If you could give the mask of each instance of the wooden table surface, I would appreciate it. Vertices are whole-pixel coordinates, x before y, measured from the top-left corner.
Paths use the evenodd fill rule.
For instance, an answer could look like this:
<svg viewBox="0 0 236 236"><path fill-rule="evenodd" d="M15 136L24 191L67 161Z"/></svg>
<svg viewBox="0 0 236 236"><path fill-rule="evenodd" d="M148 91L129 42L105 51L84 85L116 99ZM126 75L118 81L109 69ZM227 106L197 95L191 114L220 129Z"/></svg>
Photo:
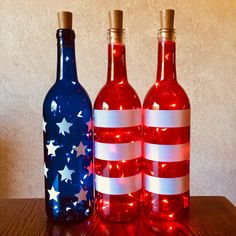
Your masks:
<svg viewBox="0 0 236 236"><path fill-rule="evenodd" d="M41 235L65 236L82 235L102 236L108 235L121 236L146 235L144 236L163 235L199 235L206 236L211 235L236 236L236 207L225 198L223 197L191 197L191 206L189 215L183 222L151 222L146 220L142 215L137 219L131 222L122 224L109 223L104 221L97 216L95 212L85 221L79 224L69 225L57 224L47 221L44 209L44 199L5 199L0 200L0 236L7 235L22 235L26 236Z"/></svg>

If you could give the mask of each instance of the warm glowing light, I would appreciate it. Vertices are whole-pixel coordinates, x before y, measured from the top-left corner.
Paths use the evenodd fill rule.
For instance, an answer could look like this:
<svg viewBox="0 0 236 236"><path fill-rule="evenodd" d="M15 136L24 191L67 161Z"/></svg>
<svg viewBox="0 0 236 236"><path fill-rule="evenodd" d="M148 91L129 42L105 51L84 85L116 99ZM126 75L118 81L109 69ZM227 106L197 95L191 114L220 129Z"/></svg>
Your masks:
<svg viewBox="0 0 236 236"><path fill-rule="evenodd" d="M120 161L123 163L124 163L128 162L125 160Z"/></svg>
<svg viewBox="0 0 236 236"><path fill-rule="evenodd" d="M103 102L102 107L103 110L108 110L109 109L109 105L105 102Z"/></svg>
<svg viewBox="0 0 236 236"><path fill-rule="evenodd" d="M121 104L120 106L120 110L123 110L123 108Z"/></svg>
<svg viewBox="0 0 236 236"><path fill-rule="evenodd" d="M129 203L128 205L132 207L134 206L134 203Z"/></svg>
<svg viewBox="0 0 236 236"><path fill-rule="evenodd" d="M165 59L168 60L169 60L170 56L170 53L168 53L165 55Z"/></svg>
<svg viewBox="0 0 236 236"><path fill-rule="evenodd" d="M161 167L164 168L166 167L166 164L161 164Z"/></svg>
<svg viewBox="0 0 236 236"><path fill-rule="evenodd" d="M173 107L176 107L176 104L174 103L169 106Z"/></svg>
<svg viewBox="0 0 236 236"><path fill-rule="evenodd" d="M116 138L120 138L120 135L118 134L117 133Z"/></svg>
<svg viewBox="0 0 236 236"><path fill-rule="evenodd" d="M159 104L158 104L155 102L154 101L153 108L155 110L159 110Z"/></svg>
<svg viewBox="0 0 236 236"><path fill-rule="evenodd" d="M112 165L110 163L109 165L109 169L111 170L112 169Z"/></svg>
<svg viewBox="0 0 236 236"><path fill-rule="evenodd" d="M174 214L169 214L169 218L173 218Z"/></svg>
<svg viewBox="0 0 236 236"><path fill-rule="evenodd" d="M167 203L168 203L168 200L167 199L163 199L162 202Z"/></svg>

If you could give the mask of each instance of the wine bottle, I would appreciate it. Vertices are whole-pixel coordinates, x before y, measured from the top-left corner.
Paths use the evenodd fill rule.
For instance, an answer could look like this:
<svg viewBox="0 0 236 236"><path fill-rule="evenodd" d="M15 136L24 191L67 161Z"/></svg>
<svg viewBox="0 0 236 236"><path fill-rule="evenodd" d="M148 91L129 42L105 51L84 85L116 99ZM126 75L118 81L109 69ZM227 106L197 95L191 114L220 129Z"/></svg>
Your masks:
<svg viewBox="0 0 236 236"><path fill-rule="evenodd" d="M98 95L95 101L94 108L94 145L95 153L94 157L95 183L95 194L96 198L95 207L99 215L108 220L117 222L128 221L136 217L140 210L140 199L142 192L142 177L141 170L142 166L141 161L142 154L141 145L141 104L137 94L128 82L127 78L124 37L124 31L122 27L123 21L123 12L119 10L109 11L110 28L108 31L108 67L107 82Z"/></svg>
<svg viewBox="0 0 236 236"><path fill-rule="evenodd" d="M88 95L85 90L78 81L77 76L75 54L75 46L74 44L75 34L72 28L72 13L68 12L58 12L59 28L56 35L57 39L58 54L57 63L57 77L56 82L48 92L44 101L43 107L44 129L44 164L45 186L45 196L46 212L49 219L61 222L78 222L90 215L93 205L93 155L92 112L92 105Z"/></svg>
<svg viewBox="0 0 236 236"><path fill-rule="evenodd" d="M143 138L144 156L145 160L144 165L144 209L145 215L151 218L158 218L166 220L180 219L189 208L189 169L190 147L190 105L188 97L184 90L177 81L176 76L175 51L175 31L173 27L174 17L174 10L168 10L161 11L161 27L158 34L158 59L157 76L156 81L147 94L145 98L143 107L144 121Z"/></svg>

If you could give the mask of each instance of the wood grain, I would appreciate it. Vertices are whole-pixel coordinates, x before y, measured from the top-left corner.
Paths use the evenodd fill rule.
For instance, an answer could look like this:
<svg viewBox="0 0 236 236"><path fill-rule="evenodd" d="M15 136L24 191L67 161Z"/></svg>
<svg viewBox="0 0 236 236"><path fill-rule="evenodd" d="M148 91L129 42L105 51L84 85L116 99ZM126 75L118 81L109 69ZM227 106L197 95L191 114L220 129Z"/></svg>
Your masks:
<svg viewBox="0 0 236 236"><path fill-rule="evenodd" d="M70 236L76 235L91 236L104 236L108 235L115 236L139 236L143 235L147 236L162 235L180 235L212 236L216 235L229 236L236 236L236 207L224 197L191 197L191 206L189 216L181 222L153 222L146 219L144 215L131 222L122 224L114 224L106 222L99 218L95 212L87 220L82 222L79 224L68 225L58 224L47 221L44 209L44 199L7 199L0 200L0 235L22 235L26 236L41 235L59 236L63 235Z"/></svg>

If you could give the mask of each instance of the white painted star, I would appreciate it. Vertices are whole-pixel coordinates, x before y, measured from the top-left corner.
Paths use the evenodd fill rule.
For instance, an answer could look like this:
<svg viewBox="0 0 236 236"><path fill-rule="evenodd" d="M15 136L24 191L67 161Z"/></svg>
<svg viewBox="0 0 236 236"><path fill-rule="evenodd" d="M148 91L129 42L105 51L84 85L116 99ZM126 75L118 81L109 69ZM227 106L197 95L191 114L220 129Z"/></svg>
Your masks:
<svg viewBox="0 0 236 236"><path fill-rule="evenodd" d="M50 155L55 156L56 156L55 151L61 146L55 145L53 145L54 140L50 140L48 145L46 145L46 146L48 150L48 155L52 154Z"/></svg>
<svg viewBox="0 0 236 236"><path fill-rule="evenodd" d="M44 120L43 122L43 131L46 132L46 126L47 124Z"/></svg>
<svg viewBox="0 0 236 236"><path fill-rule="evenodd" d="M56 123L59 128L59 135L61 132L64 136L65 134L65 132L70 133L69 128L74 124L67 122L65 118L63 118L62 122L58 123Z"/></svg>
<svg viewBox="0 0 236 236"><path fill-rule="evenodd" d="M82 111L80 111L77 115L77 117L82 118L83 116L82 115Z"/></svg>
<svg viewBox="0 0 236 236"><path fill-rule="evenodd" d="M87 168L88 172L88 176L91 174L93 174L93 165L92 161L91 161L89 166Z"/></svg>
<svg viewBox="0 0 236 236"><path fill-rule="evenodd" d="M55 190L53 186L52 186L51 190L47 190L50 196L49 200L53 200L52 199L56 201L58 201L57 196L61 193L57 191L55 191Z"/></svg>
<svg viewBox="0 0 236 236"><path fill-rule="evenodd" d="M49 169L47 168L45 162L44 165L44 174L47 179L47 173Z"/></svg>
<svg viewBox="0 0 236 236"><path fill-rule="evenodd" d="M75 149L77 153L76 157L80 156L81 155L85 155L85 151L87 147L82 144L84 143L80 142L79 146L75 147L74 146L74 151Z"/></svg>
<svg viewBox="0 0 236 236"><path fill-rule="evenodd" d="M61 181L66 180L67 181L68 180L72 180L72 176L71 178L72 173L74 173L74 170L69 170L67 166L65 165L64 169L59 171L58 171L61 175Z"/></svg>
<svg viewBox="0 0 236 236"><path fill-rule="evenodd" d="M87 122L88 127L88 131L92 130L93 124L92 125L92 120L90 118L89 122Z"/></svg>
<svg viewBox="0 0 236 236"><path fill-rule="evenodd" d="M85 190L82 188L81 188L80 192L73 196L76 196L78 198L78 202L82 201L83 200L87 201L85 200L87 200L86 195L87 195L87 191L83 191Z"/></svg>

